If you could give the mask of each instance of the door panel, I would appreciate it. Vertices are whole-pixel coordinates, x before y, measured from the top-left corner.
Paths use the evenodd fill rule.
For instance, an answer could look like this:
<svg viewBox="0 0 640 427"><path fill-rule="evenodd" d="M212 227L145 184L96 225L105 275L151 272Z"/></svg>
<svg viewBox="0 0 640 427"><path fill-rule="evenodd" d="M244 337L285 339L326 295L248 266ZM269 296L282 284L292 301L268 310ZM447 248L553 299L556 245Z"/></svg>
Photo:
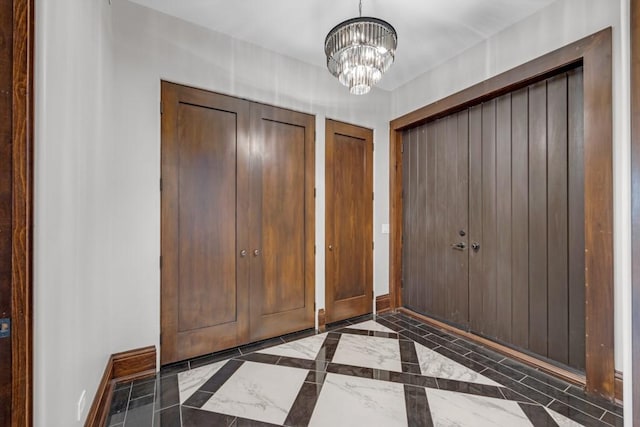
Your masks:
<svg viewBox="0 0 640 427"><path fill-rule="evenodd" d="M252 341L263 339L314 326L313 230L313 187L314 117L309 115L259 104L251 104L251 151L250 250L251 279L250 290L250 333Z"/></svg>
<svg viewBox="0 0 640 427"><path fill-rule="evenodd" d="M373 307L372 276L372 253L373 249L372 222L373 201L372 196L372 131L348 124L326 120L326 245L326 313L328 323L372 312Z"/></svg>
<svg viewBox="0 0 640 427"><path fill-rule="evenodd" d="M579 68L547 79L405 132L403 162L405 184L403 203L404 226L403 263L404 304L411 308L460 325L488 337L523 349L577 369L584 369L585 318L584 209L584 191L582 69ZM478 248L458 252L459 260L453 262L446 249L455 240L458 223L468 222L467 244L479 244ZM468 295L468 321L448 306ZM469 157L464 159L452 136L457 119L457 136ZM459 164L468 163L469 179L458 171L451 158L456 158ZM426 204L421 204L419 188L426 188ZM426 160L420 157L425 145L434 152L427 151ZM423 131L428 135L425 141L414 138ZM426 274L416 274L422 265L427 267ZM455 287L467 286L467 293ZM461 210L468 216L456 217ZM426 252L420 249L426 244Z"/></svg>
<svg viewBox="0 0 640 427"><path fill-rule="evenodd" d="M245 227L239 226L248 222L247 212L248 184L247 178L249 109L246 101L163 82L162 97L164 108L162 124L162 236L161 312L162 330L161 361L164 364L243 344L248 341L248 257L240 257L240 251L248 249L248 235Z"/></svg>
<svg viewBox="0 0 640 427"><path fill-rule="evenodd" d="M468 128L469 114L465 111L458 114L406 131L403 137L403 152L405 181L404 194L403 281L404 285L403 303L411 308L441 318L466 324L469 318L468 255L468 159L469 147ZM441 215L429 215L428 212L441 212Z"/></svg>

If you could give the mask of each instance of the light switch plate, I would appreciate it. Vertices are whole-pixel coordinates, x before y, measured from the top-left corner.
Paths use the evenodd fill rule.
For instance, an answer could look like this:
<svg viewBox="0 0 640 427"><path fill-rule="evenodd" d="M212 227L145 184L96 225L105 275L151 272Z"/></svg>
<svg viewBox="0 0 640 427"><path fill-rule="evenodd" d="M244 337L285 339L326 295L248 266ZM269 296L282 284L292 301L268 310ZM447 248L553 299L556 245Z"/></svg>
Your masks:
<svg viewBox="0 0 640 427"><path fill-rule="evenodd" d="M390 225L388 224L382 224L382 231L381 229L382 234L389 234L390 232Z"/></svg>

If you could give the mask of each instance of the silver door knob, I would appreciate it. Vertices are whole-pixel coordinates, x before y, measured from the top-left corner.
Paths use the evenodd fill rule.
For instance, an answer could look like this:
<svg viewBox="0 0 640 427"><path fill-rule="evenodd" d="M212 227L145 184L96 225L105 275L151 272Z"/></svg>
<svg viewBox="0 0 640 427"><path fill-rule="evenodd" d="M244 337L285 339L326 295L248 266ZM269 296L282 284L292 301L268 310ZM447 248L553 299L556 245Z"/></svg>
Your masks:
<svg viewBox="0 0 640 427"><path fill-rule="evenodd" d="M477 252L480 248L480 244L477 242L473 242L471 246L473 250Z"/></svg>
<svg viewBox="0 0 640 427"><path fill-rule="evenodd" d="M244 248L242 251L241 249L240 255L241 257L245 257L247 254L247 252Z"/></svg>
<svg viewBox="0 0 640 427"><path fill-rule="evenodd" d="M253 252L253 253L256 258L259 254L261 252L257 249L256 248Z"/></svg>
<svg viewBox="0 0 640 427"><path fill-rule="evenodd" d="M460 243L452 244L453 249L460 250L462 251L463 250L466 248L466 244L463 242L458 242Z"/></svg>

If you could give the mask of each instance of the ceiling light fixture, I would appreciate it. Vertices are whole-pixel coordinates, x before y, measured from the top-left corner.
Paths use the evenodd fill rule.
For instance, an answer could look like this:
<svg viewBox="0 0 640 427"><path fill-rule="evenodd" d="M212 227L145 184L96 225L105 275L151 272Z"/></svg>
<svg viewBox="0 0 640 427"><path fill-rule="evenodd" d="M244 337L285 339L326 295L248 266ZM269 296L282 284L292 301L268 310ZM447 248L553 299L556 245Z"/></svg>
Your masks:
<svg viewBox="0 0 640 427"><path fill-rule="evenodd" d="M334 27L328 34L325 40L325 53L327 57L327 66L332 75L338 78L341 83L349 88L351 94L361 95L368 93L373 85L377 84L394 61L397 44L397 34L394 28L387 22L376 18L362 17L362 0L360 0L359 6L360 16L343 22Z"/></svg>

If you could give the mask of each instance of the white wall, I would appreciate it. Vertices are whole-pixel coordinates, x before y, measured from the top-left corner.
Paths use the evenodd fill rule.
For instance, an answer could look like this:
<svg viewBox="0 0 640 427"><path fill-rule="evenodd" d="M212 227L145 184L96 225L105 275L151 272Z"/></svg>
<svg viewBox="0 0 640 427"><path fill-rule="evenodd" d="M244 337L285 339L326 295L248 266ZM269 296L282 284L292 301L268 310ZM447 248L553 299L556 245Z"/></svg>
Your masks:
<svg viewBox="0 0 640 427"><path fill-rule="evenodd" d="M316 265L316 300L320 309L324 304L324 117L349 122L374 129L375 200L374 217L376 243L374 285L377 294L388 292L388 236L380 233L381 223L388 223L388 120L390 116L390 93L375 89L366 97L353 97L326 71L124 1L97 1L65 0L53 2L38 1L37 89L35 273L36 348L35 425L74 425L77 402L82 390L86 390L89 405L110 353L150 345L158 346L160 310L160 195L158 186L160 175L160 83L162 79L315 114L317 135L316 142L316 231L318 250Z"/></svg>
<svg viewBox="0 0 640 427"><path fill-rule="evenodd" d="M626 297L630 284L630 192L629 137L624 129L628 129L628 100L625 93L621 23L621 2L614 0L560 0L520 22L413 80L392 92L392 114L394 118L440 99L493 76L610 26L613 28L614 109L614 240L615 324L615 363L617 369L623 370L625 301L630 300Z"/></svg>
<svg viewBox="0 0 640 427"><path fill-rule="evenodd" d="M115 225L112 220L118 198L113 176L114 160L112 106L113 71L111 13L107 2L76 0L37 0L36 5L36 116L34 260L35 339L34 348L34 411L36 426L76 426L77 403L82 391L86 389L87 403L82 415L84 420L109 355L114 351L112 338L115 333L111 328L119 314L112 311L123 292L112 287L116 278L112 263L115 253L121 250L122 243L114 241Z"/></svg>

